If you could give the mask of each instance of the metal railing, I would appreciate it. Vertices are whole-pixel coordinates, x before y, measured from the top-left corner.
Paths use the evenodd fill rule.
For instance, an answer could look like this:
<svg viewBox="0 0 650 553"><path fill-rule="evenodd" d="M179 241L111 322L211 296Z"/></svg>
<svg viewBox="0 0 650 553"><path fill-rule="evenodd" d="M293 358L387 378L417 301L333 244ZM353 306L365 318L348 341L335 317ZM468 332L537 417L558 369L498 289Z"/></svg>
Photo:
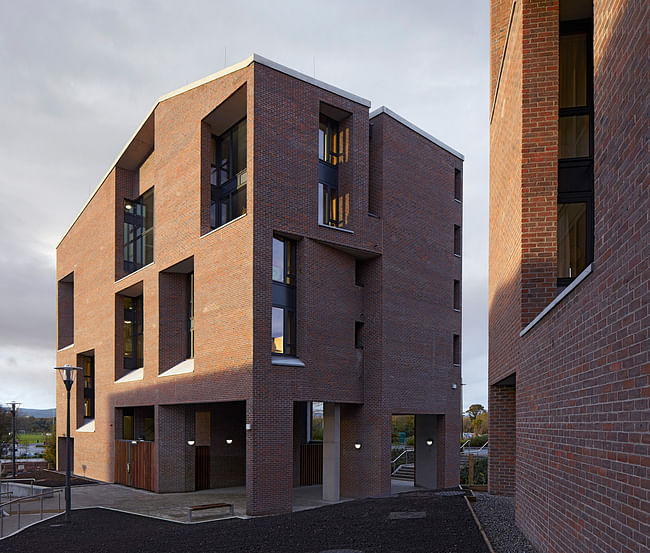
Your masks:
<svg viewBox="0 0 650 553"><path fill-rule="evenodd" d="M465 447L472 441L468 439L460 446L460 451L463 452Z"/></svg>
<svg viewBox="0 0 650 553"><path fill-rule="evenodd" d="M45 499L52 499L55 493L57 494L58 504L56 513L62 512L61 505L61 494L64 489L53 489L39 494L16 498L0 504L0 539L4 537L4 519L9 517L14 516L13 509L15 503L17 506L17 524L12 533L21 529L21 514L36 514L32 512L22 513L21 504L38 500L40 503L40 508L39 510L40 516L39 520L43 520L44 512L45 512L43 503ZM9 505L9 513L7 516L5 509ZM13 492L5 492L10 494Z"/></svg>
<svg viewBox="0 0 650 553"><path fill-rule="evenodd" d="M37 479L33 478L4 478L0 480L0 491L2 491L2 485L12 483L30 483L30 495L34 496L34 485ZM9 490L8 484L5 491Z"/></svg>
<svg viewBox="0 0 650 553"><path fill-rule="evenodd" d="M412 449L406 449L400 453L396 458L391 461L391 473L394 473L398 465L396 464L398 460L404 456L406 456L405 460L399 465L403 464L408 464L409 460L409 454L412 454L414 457L414 450Z"/></svg>

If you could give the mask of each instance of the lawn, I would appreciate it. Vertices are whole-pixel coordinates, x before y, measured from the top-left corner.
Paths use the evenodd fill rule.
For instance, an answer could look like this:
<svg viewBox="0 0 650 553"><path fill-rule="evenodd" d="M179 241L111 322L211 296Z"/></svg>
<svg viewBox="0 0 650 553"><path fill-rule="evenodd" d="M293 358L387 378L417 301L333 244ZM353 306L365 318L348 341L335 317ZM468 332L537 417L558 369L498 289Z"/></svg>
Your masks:
<svg viewBox="0 0 650 553"><path fill-rule="evenodd" d="M46 437L44 433L23 433L25 434L17 433L17 443L23 444L44 443Z"/></svg>

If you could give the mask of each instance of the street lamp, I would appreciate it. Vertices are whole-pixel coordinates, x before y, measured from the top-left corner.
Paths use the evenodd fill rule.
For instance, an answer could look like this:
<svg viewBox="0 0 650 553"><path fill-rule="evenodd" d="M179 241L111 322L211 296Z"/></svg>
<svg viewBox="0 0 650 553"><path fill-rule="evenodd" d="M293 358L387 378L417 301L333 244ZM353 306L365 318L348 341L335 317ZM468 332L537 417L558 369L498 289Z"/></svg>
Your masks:
<svg viewBox="0 0 650 553"><path fill-rule="evenodd" d="M83 371L78 367L73 367L67 364L62 367L55 367L62 379L67 391L67 411L66 434L66 485L65 492L66 510L65 523L71 523L71 486L70 482L71 474L71 452L70 429L70 401L71 389L74 381L75 371Z"/></svg>
<svg viewBox="0 0 650 553"><path fill-rule="evenodd" d="M12 417L12 476L14 479L17 478L16 469L16 417L17 407L21 403L13 402L6 404L11 407Z"/></svg>

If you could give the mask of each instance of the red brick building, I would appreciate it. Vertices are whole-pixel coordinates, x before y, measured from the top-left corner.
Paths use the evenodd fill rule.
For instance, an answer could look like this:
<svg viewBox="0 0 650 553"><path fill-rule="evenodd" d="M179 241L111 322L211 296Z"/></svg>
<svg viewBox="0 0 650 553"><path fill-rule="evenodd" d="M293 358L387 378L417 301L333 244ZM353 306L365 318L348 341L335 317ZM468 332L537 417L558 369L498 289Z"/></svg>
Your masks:
<svg viewBox="0 0 650 553"><path fill-rule="evenodd" d="M640 0L542 0L492 0L491 5L489 391L490 422L489 492L516 496L516 522L539 552L642 552L650 549L650 410L648 312L650 207L648 138L649 90L648 32L650 3Z"/></svg>
<svg viewBox="0 0 650 553"><path fill-rule="evenodd" d="M391 415L416 414L416 482L429 487L457 485L460 390L462 155L384 107L369 114L369 101L256 56L159 99L57 247L58 313L58 364L68 363L85 368L73 391L74 472L161 492L246 485L248 514L289 512L293 486L322 482L325 499L383 494L390 491ZM64 387L57 387L58 414L65 416ZM66 448L59 447L61 467Z"/></svg>

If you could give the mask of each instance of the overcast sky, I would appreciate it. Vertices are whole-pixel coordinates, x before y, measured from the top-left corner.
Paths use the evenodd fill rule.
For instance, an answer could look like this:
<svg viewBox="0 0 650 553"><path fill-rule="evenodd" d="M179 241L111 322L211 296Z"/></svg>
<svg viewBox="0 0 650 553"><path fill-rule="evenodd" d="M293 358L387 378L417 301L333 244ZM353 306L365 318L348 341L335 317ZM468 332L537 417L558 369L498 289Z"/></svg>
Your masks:
<svg viewBox="0 0 650 553"><path fill-rule="evenodd" d="M0 1L0 202L3 214L0 224L0 403L15 400L30 408L54 407L55 321L55 247L103 175L159 96L246 58L253 52L372 101L372 109L384 105L464 154L463 358L464 408L473 403L487 403L488 90L489 5L486 0L366 1L291 2L198 0L172 1Z"/></svg>

